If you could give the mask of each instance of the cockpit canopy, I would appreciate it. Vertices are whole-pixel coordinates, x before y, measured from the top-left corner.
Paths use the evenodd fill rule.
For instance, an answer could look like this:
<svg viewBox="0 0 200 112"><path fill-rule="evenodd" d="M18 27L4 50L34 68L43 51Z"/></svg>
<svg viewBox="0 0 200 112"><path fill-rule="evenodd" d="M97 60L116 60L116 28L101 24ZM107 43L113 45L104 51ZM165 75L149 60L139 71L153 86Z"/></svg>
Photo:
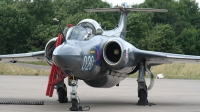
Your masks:
<svg viewBox="0 0 200 112"><path fill-rule="evenodd" d="M103 30L99 24L99 22L98 24L95 20L91 19L85 19L81 21L76 25L81 26L85 28L90 28L92 30L92 34L95 35L101 35L103 32Z"/></svg>
<svg viewBox="0 0 200 112"><path fill-rule="evenodd" d="M66 36L66 40L77 40L81 41L89 39L89 34L85 28L81 26L75 26L71 27L68 31Z"/></svg>
<svg viewBox="0 0 200 112"><path fill-rule="evenodd" d="M66 35L66 40L78 40L82 41L87 40L91 38L96 35L99 35L103 33L103 31L100 25L95 21L91 19L86 19L84 20L83 20L76 25L78 26L74 26L69 29Z"/></svg>

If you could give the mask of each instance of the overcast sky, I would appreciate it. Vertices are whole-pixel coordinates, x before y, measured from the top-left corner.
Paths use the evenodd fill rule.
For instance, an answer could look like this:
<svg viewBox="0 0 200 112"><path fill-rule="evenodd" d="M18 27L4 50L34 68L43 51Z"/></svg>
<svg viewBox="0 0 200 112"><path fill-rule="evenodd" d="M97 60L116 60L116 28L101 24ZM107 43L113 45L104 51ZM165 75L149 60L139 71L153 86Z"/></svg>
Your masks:
<svg viewBox="0 0 200 112"><path fill-rule="evenodd" d="M118 5L116 4L121 5L122 2L127 2L128 5L137 4L143 3L145 0L103 0L101 1L105 1L109 3L112 3L113 6ZM200 6L199 2L200 4L200 0L196 0L196 3L197 1Z"/></svg>

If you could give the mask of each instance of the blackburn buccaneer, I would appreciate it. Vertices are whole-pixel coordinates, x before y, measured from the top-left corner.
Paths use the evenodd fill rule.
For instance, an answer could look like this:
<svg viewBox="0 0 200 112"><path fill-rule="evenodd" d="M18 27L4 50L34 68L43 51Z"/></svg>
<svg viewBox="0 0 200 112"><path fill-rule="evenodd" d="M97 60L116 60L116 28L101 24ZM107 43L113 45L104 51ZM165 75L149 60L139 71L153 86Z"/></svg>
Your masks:
<svg viewBox="0 0 200 112"><path fill-rule="evenodd" d="M142 50L139 49L125 40L127 31L127 15L133 11L150 12L167 12L166 9L139 8L128 8L126 3L123 3L121 7L117 8L108 8L86 9L85 12L100 12L121 11L121 15L120 20L116 28L107 31L102 29L99 23L92 19L85 19L79 22L77 25L70 28L69 29L66 34L61 33L63 38L62 39L62 43L55 48L55 44L58 40L58 37L52 38L46 45L44 51L33 52L29 53L16 54L4 55L0 55L0 59L11 59L20 60L20 58L29 57L38 58L42 56L46 58L47 63L50 65L55 65L62 73L68 77L68 83L72 88L71 96L72 106L71 110L77 110L80 101L78 96L76 90L78 86L78 80L82 80L88 85L92 87L101 88L109 88L117 85L124 79L135 72L139 71L138 80L137 79L138 87L138 105L146 105L148 102L147 98L149 90L153 87L154 77L149 67L163 64L167 64L175 62L186 63L190 62L199 63L200 61L200 56L186 55L158 52ZM57 89L59 101L61 103L67 102L67 90L63 80L59 80L54 84ZM148 88L145 79L145 74L146 70L148 72L151 78L151 82ZM55 19L53 20L59 23L59 20ZM59 78L60 74L57 74Z"/></svg>

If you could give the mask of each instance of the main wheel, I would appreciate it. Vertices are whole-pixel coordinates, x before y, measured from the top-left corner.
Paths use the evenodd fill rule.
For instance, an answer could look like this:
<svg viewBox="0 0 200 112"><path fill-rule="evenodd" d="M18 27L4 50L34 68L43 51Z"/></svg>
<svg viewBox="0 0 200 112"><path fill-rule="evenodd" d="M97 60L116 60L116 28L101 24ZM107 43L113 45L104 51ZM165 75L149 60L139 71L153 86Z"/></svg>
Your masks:
<svg viewBox="0 0 200 112"><path fill-rule="evenodd" d="M141 89L138 94L139 99L138 104L139 105L147 105L148 104L147 95L146 91L142 89Z"/></svg>
<svg viewBox="0 0 200 112"><path fill-rule="evenodd" d="M63 88L60 88L57 90L58 94L58 101L61 103L67 103L68 102L67 93Z"/></svg>

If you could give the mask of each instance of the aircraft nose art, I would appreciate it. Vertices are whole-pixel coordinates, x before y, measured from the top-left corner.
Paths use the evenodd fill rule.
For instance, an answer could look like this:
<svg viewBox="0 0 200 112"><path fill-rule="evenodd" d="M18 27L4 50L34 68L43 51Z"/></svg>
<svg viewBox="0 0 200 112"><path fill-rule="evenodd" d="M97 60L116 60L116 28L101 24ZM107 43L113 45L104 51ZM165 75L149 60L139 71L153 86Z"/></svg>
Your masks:
<svg viewBox="0 0 200 112"><path fill-rule="evenodd" d="M56 48L53 53L53 58L52 58L55 65L63 69L75 67L72 65L79 65L79 64L81 61L80 57L81 51L81 50L74 46L72 46L65 44L67 45L61 45Z"/></svg>

